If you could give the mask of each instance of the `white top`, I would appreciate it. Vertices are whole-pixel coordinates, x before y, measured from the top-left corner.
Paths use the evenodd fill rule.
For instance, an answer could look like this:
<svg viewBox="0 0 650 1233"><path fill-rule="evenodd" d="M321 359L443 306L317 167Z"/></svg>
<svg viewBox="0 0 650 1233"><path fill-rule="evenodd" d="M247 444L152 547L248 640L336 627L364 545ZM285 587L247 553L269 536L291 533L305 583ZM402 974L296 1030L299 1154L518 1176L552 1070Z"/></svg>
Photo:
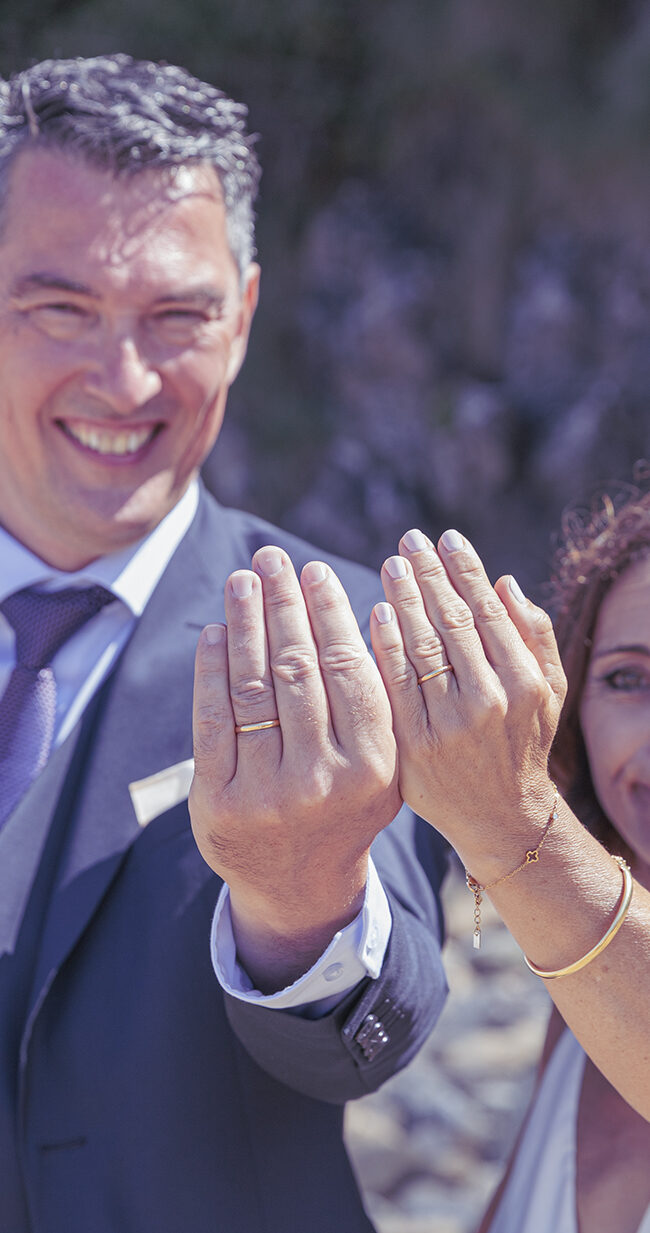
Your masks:
<svg viewBox="0 0 650 1233"><path fill-rule="evenodd" d="M586 1055L568 1028L560 1039L547 1066L520 1144L506 1188L488 1233L578 1233L576 1193L576 1136L579 1101ZM650 1206L639 1225L638 1233L650 1233Z"/></svg>
<svg viewBox="0 0 650 1233"><path fill-rule="evenodd" d="M0 526L0 601L21 588L37 585L46 590L100 584L113 593L117 602L108 604L65 643L51 661L57 687L56 745L61 744L71 732L121 652L196 513L199 497L199 483L193 480L183 497L148 537L123 550L97 560L78 572L62 572L43 562ZM236 997L277 1009L299 1008L306 1017L319 1017L333 1007L364 977L376 978L380 973L392 926L391 913L384 889L371 862L364 906L355 920L337 934L313 968L285 990L266 997L251 988L251 981L237 962L226 886L223 890L216 917L212 948L213 965L223 987ZM0 612L0 698L15 664L15 634ZM136 809L139 823L144 826L166 807L162 805L142 818ZM186 766L190 773L177 800L186 799L192 770ZM220 945L214 945L218 932Z"/></svg>

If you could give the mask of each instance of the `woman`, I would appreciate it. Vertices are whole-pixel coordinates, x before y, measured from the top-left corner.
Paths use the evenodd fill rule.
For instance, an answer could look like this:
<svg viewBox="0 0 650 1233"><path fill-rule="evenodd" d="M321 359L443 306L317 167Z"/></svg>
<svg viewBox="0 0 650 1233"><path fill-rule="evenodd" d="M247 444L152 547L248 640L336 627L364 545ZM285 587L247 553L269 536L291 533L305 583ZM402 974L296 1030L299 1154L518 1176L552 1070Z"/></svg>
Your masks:
<svg viewBox="0 0 650 1233"><path fill-rule="evenodd" d="M647 994L650 966L650 497L645 495L618 512L607 502L602 516L563 549L558 577L560 645L565 650L569 689L550 769L566 799L558 799L548 768L549 752L566 689L551 623L507 576L491 588L475 550L456 532L444 533L437 552L420 532L408 532L382 572L387 601L373 613L373 644L391 702L400 754L402 792L407 802L445 834L464 860L475 901L475 941L480 941L480 903L486 890L555 1001L540 1083L507 1180L482 1228L497 1233L650 1233L650 1029ZM577 820L584 820L615 854L628 857L635 881Z"/></svg>

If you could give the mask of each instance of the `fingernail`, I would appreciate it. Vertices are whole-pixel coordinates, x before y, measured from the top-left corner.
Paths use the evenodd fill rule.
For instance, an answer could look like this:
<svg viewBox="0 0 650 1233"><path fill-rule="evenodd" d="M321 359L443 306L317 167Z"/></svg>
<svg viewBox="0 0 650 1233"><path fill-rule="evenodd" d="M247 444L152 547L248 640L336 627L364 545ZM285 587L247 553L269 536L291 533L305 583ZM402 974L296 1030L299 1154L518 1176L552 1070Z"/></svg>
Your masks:
<svg viewBox="0 0 650 1233"><path fill-rule="evenodd" d="M408 551L415 552L422 551L428 547L427 541L422 532L418 529L410 529L402 538L402 542Z"/></svg>
<svg viewBox="0 0 650 1233"><path fill-rule="evenodd" d="M318 561L314 561L306 564L302 572L303 581L307 583L315 583L323 581L326 577L328 572L326 565Z"/></svg>
<svg viewBox="0 0 650 1233"><path fill-rule="evenodd" d="M253 581L253 576L251 572L247 571L240 571L231 575L230 582L231 589L236 598L241 599L249 597L252 593Z"/></svg>
<svg viewBox="0 0 650 1233"><path fill-rule="evenodd" d="M224 625L220 624L212 624L205 627L204 633L205 640L211 645L216 645L224 640L226 633L226 629Z"/></svg>
<svg viewBox="0 0 650 1233"><path fill-rule="evenodd" d="M270 577L279 573L283 567L283 561L282 556L278 549L270 547L260 550L255 557L255 563L260 572L266 577Z"/></svg>
<svg viewBox="0 0 650 1233"><path fill-rule="evenodd" d="M392 606L385 602L376 603L374 611L377 621L381 624L385 624L390 623L393 619L394 614Z"/></svg>
<svg viewBox="0 0 650 1233"><path fill-rule="evenodd" d="M508 585L511 593L518 602L524 604L526 603L526 598L517 581L514 576L510 576Z"/></svg>
<svg viewBox="0 0 650 1233"><path fill-rule="evenodd" d="M441 538L441 542L447 551L452 552L460 549L465 546L465 541L462 535L456 530L451 529L444 532Z"/></svg>
<svg viewBox="0 0 650 1233"><path fill-rule="evenodd" d="M392 556L385 561L385 569L391 579L395 580L403 578L407 575L407 568L405 560L399 556Z"/></svg>

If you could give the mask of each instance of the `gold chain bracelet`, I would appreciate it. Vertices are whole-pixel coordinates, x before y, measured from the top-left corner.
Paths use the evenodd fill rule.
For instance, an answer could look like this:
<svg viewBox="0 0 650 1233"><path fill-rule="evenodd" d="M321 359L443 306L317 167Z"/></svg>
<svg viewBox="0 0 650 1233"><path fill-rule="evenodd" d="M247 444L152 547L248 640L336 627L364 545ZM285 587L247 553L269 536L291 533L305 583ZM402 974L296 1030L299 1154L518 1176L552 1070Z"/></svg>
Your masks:
<svg viewBox="0 0 650 1233"><path fill-rule="evenodd" d="M552 825L557 819L558 813L559 795L557 787L553 783L554 797L552 808L547 822L537 847L526 852L524 860L515 869L484 886L478 883L466 868L465 873L467 886L474 897L474 924L473 945L475 949L480 949L481 943L481 913L480 909L483 893L510 879L529 865L537 862L542 848Z"/></svg>

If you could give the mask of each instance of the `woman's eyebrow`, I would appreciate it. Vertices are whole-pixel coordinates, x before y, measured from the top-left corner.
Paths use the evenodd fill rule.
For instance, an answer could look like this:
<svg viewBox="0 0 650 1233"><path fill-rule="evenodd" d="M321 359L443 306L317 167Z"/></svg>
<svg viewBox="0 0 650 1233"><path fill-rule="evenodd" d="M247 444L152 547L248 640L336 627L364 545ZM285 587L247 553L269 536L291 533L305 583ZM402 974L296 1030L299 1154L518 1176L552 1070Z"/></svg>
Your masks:
<svg viewBox="0 0 650 1233"><path fill-rule="evenodd" d="M592 660L619 653L636 654L644 655L650 658L650 647L643 644L624 644L596 650L592 654Z"/></svg>

